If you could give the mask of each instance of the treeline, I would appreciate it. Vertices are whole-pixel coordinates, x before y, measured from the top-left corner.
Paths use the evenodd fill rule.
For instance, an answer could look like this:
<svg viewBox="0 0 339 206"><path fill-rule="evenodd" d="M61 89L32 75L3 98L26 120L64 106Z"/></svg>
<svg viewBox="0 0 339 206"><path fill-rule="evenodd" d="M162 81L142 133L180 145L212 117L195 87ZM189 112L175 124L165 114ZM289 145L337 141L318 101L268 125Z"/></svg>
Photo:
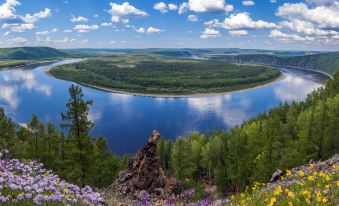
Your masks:
<svg viewBox="0 0 339 206"><path fill-rule="evenodd" d="M315 54L311 55L307 55L288 57L284 57L272 55L264 54L252 54L230 55L213 55L209 56L210 59L217 60L221 60L227 62L250 63L258 64L277 65L296 67L307 69L322 71L332 75L336 72L339 65L339 52L328 52L330 53Z"/></svg>
<svg viewBox="0 0 339 206"><path fill-rule="evenodd" d="M224 92L253 87L273 80L281 74L279 70L268 66L234 64L222 62L214 61L186 60L182 59L162 60L154 60L148 61L125 59L127 57L123 56L122 57L100 58L95 58L73 64L65 65L53 68L50 72L55 77L80 83L123 91L130 92L148 94L188 94L218 92Z"/></svg>
<svg viewBox="0 0 339 206"><path fill-rule="evenodd" d="M18 126L9 118L4 114L4 109L0 108L0 148L8 148L15 158L22 159L34 159L39 160L46 166L44 167L52 170L64 179L81 186L88 185L96 187L104 187L110 185L118 173L127 163L128 157L121 158L111 153L105 137L100 137L95 139L88 134L93 125L87 118L91 101L85 101L80 87L72 85L69 90L70 94L70 98L67 104L67 112L60 114L63 121L61 126L66 133L59 132L56 126L49 122L46 124L41 123L37 116L33 114L31 121L26 127Z"/></svg>
<svg viewBox="0 0 339 206"><path fill-rule="evenodd" d="M203 179L213 181L217 186L219 191L223 193L241 189L255 181L266 182L277 169L283 170L304 164L310 160L328 159L331 155L339 152L339 71L333 79L328 81L325 87L311 93L305 102L294 102L290 105L283 104L277 108L271 110L267 113L261 114L249 121L228 131L215 131L211 133L201 134L196 131L185 138L179 137L174 143L170 140L160 140L158 148L162 167L168 175L174 175L184 181L198 182Z"/></svg>

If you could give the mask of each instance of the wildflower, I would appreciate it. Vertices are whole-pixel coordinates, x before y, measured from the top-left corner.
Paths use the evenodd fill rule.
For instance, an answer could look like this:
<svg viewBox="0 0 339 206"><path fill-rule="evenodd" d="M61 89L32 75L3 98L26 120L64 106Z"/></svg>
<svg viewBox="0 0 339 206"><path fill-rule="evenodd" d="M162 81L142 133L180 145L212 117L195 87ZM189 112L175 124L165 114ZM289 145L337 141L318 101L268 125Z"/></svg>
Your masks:
<svg viewBox="0 0 339 206"><path fill-rule="evenodd" d="M289 206L293 206L293 203L292 202L288 202L288 204Z"/></svg>
<svg viewBox="0 0 339 206"><path fill-rule="evenodd" d="M301 178L302 177L306 174L302 171L299 171L298 174Z"/></svg>
<svg viewBox="0 0 339 206"><path fill-rule="evenodd" d="M282 191L282 190L281 186L278 186L274 191L274 195L279 195Z"/></svg>
<svg viewBox="0 0 339 206"><path fill-rule="evenodd" d="M336 181L336 186L339 187L339 181Z"/></svg>
<svg viewBox="0 0 339 206"><path fill-rule="evenodd" d="M326 197L325 196L322 200L323 203L326 203L328 201Z"/></svg>
<svg viewBox="0 0 339 206"><path fill-rule="evenodd" d="M269 206L273 206L276 202L277 201L275 197L272 197L269 204L267 205Z"/></svg>
<svg viewBox="0 0 339 206"><path fill-rule="evenodd" d="M314 164L312 164L314 163L310 164L310 168L313 169L314 169Z"/></svg>
<svg viewBox="0 0 339 206"><path fill-rule="evenodd" d="M324 186L326 187L324 188L329 189L330 187L330 185L328 184Z"/></svg>
<svg viewBox="0 0 339 206"><path fill-rule="evenodd" d="M308 178L308 181L314 181L315 177L314 179L314 176L310 175L312 176L308 176L307 180Z"/></svg>
<svg viewBox="0 0 339 206"><path fill-rule="evenodd" d="M291 170L286 170L286 176L291 176L292 174Z"/></svg>
<svg viewBox="0 0 339 206"><path fill-rule="evenodd" d="M293 200L295 197L295 196L293 192L291 191L289 191L288 194L288 196L292 198Z"/></svg>

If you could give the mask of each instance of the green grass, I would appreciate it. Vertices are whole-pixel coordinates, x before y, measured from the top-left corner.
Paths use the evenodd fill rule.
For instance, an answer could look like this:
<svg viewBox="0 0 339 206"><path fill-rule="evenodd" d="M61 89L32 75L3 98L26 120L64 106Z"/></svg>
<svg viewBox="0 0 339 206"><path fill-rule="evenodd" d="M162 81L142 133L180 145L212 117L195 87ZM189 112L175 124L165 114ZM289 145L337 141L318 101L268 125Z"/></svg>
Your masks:
<svg viewBox="0 0 339 206"><path fill-rule="evenodd" d="M154 54L135 53L135 54L122 55L113 57L92 58L78 63L56 67L49 72L53 75L58 78L94 86L107 88L119 91L147 94L178 95L227 92L257 86L271 81L280 76L280 72L276 69L266 66L236 64L214 61L207 61L183 59L172 58Z"/></svg>

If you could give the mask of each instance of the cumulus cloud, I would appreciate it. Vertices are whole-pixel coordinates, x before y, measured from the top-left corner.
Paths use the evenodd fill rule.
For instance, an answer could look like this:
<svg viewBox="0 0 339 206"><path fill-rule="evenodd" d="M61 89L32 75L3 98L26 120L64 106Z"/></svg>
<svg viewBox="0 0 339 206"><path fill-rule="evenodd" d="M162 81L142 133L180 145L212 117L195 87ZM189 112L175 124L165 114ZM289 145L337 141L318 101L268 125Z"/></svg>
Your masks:
<svg viewBox="0 0 339 206"><path fill-rule="evenodd" d="M148 13L144 11L138 9L131 5L127 2L125 2L122 4L110 3L111 9L108 11L111 16L111 20L114 22L120 22L122 16L123 17L143 17L148 16Z"/></svg>
<svg viewBox="0 0 339 206"><path fill-rule="evenodd" d="M233 6L229 4L226 4L225 0L207 0L209 1L203 0L189 0L188 2L184 2L180 5L179 10L179 14L181 14L187 11L188 10L199 13L208 12L216 12L214 13L221 12L228 12L233 11Z"/></svg>
<svg viewBox="0 0 339 206"><path fill-rule="evenodd" d="M216 38L221 36L219 31L212 29L206 28L203 32L201 36L199 37L204 39L211 38Z"/></svg>
<svg viewBox="0 0 339 206"><path fill-rule="evenodd" d="M255 5L255 2L251 0L246 0L242 1L242 4L245 6L251 6Z"/></svg>
<svg viewBox="0 0 339 206"><path fill-rule="evenodd" d="M22 45L28 43L28 40L26 38L22 37L14 37L16 38L9 39L8 42L15 45Z"/></svg>
<svg viewBox="0 0 339 206"><path fill-rule="evenodd" d="M33 29L35 27L34 24L35 23L40 19L50 17L52 14L50 9L46 8L42 11L32 14L27 14L23 16L22 15L18 15L17 16L15 7L21 5L19 1L15 0L7 0L1 5L0 6L0 18L4 23L2 26L3 29L9 29L13 32L22 32Z"/></svg>
<svg viewBox="0 0 339 206"><path fill-rule="evenodd" d="M293 32L294 34L285 37L291 40L298 41L304 41L309 42L310 40L315 41L319 43L323 43L327 44L333 40L331 44L338 44L336 37L339 33L339 3L336 1L326 0L322 1L318 0L306 0L306 2L294 3L286 3L279 7L276 12L276 15L285 19L278 24L282 27L280 33L284 34ZM278 34L277 31L272 31L273 33ZM271 34L272 38L276 35L272 35ZM282 35L277 35L281 38Z"/></svg>
<svg viewBox="0 0 339 206"><path fill-rule="evenodd" d="M287 34L282 32L278 30L272 30L270 33L269 37L272 38L278 39L284 41L294 41L313 42L314 40L314 38L312 37L307 37L309 36L303 37L296 34Z"/></svg>
<svg viewBox="0 0 339 206"><path fill-rule="evenodd" d="M109 27L113 25L114 24L110 23L105 22L100 25L103 27Z"/></svg>
<svg viewBox="0 0 339 206"><path fill-rule="evenodd" d="M248 31L244 30L232 30L228 32L231 36L244 36L248 35Z"/></svg>
<svg viewBox="0 0 339 206"><path fill-rule="evenodd" d="M34 24L29 24L23 23L25 24L20 24L14 23L16 24L9 24L5 23L2 25L2 29L9 29L13 32L22 32L33 29L34 28Z"/></svg>
<svg viewBox="0 0 339 206"><path fill-rule="evenodd" d="M70 20L72 22L88 22L88 19L82 16L77 17L73 16Z"/></svg>
<svg viewBox="0 0 339 206"><path fill-rule="evenodd" d="M146 29L142 27L136 30L138 33L148 33L146 34L158 33L162 32L162 30L157 28L151 27L149 27Z"/></svg>
<svg viewBox="0 0 339 206"><path fill-rule="evenodd" d="M178 6L175 4L170 3L169 5L168 3L168 6L169 10L174 11L178 9Z"/></svg>
<svg viewBox="0 0 339 206"><path fill-rule="evenodd" d="M21 5L20 4L20 2L16 0L7 0L1 5L0 6L0 20L12 19L16 18L16 14L15 6Z"/></svg>
<svg viewBox="0 0 339 206"><path fill-rule="evenodd" d="M165 13L169 12L168 11L167 9L168 9L167 5L163 2L157 2L159 3L155 3L153 7L154 9L159 11L164 14Z"/></svg>
<svg viewBox="0 0 339 206"><path fill-rule="evenodd" d="M244 12L243 13L233 14L228 18L225 18L223 22L219 22L219 20L215 19L211 21L205 22L205 26L206 25L210 27L216 27L223 28L227 30L236 30L257 29L266 29L275 28L278 26L274 23L268 22L261 20L256 21L252 20L248 13Z"/></svg>
<svg viewBox="0 0 339 206"><path fill-rule="evenodd" d="M188 21L193 22L198 22L199 21L199 17L196 15L189 15L187 18Z"/></svg>
<svg viewBox="0 0 339 206"><path fill-rule="evenodd" d="M88 32L92 30L96 30L100 28L99 27L98 25L86 25L80 24L82 25L76 25L74 28L74 30L76 30L81 33Z"/></svg>

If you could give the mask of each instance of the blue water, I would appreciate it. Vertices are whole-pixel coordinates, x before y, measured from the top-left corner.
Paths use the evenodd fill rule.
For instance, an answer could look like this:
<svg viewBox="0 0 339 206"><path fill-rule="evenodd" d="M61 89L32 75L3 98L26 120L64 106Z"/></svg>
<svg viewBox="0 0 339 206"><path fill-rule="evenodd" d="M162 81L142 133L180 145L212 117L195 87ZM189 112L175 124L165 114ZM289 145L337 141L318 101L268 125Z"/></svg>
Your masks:
<svg viewBox="0 0 339 206"><path fill-rule="evenodd" d="M183 136L192 131L198 131L203 132L214 129L228 129L258 114L277 106L282 102L300 101L305 99L308 93L322 85L323 77L319 74L287 69L283 69L285 78L276 82L259 88L208 97L190 98L154 98L110 93L86 87L82 87L86 98L94 101L89 117L95 124L92 134L96 136L102 135L106 137L113 152L120 154L132 153L138 150L154 129L158 130L164 138L170 138L174 139L178 136ZM37 114L41 121L46 122L50 120L56 124L60 124L60 113L66 110L65 105L68 99L68 89L71 83L48 76L45 71L54 66L71 62L76 60L67 60L38 66L29 66L0 72L0 106L5 108L6 112L12 119L23 126L30 121L32 113Z"/></svg>

